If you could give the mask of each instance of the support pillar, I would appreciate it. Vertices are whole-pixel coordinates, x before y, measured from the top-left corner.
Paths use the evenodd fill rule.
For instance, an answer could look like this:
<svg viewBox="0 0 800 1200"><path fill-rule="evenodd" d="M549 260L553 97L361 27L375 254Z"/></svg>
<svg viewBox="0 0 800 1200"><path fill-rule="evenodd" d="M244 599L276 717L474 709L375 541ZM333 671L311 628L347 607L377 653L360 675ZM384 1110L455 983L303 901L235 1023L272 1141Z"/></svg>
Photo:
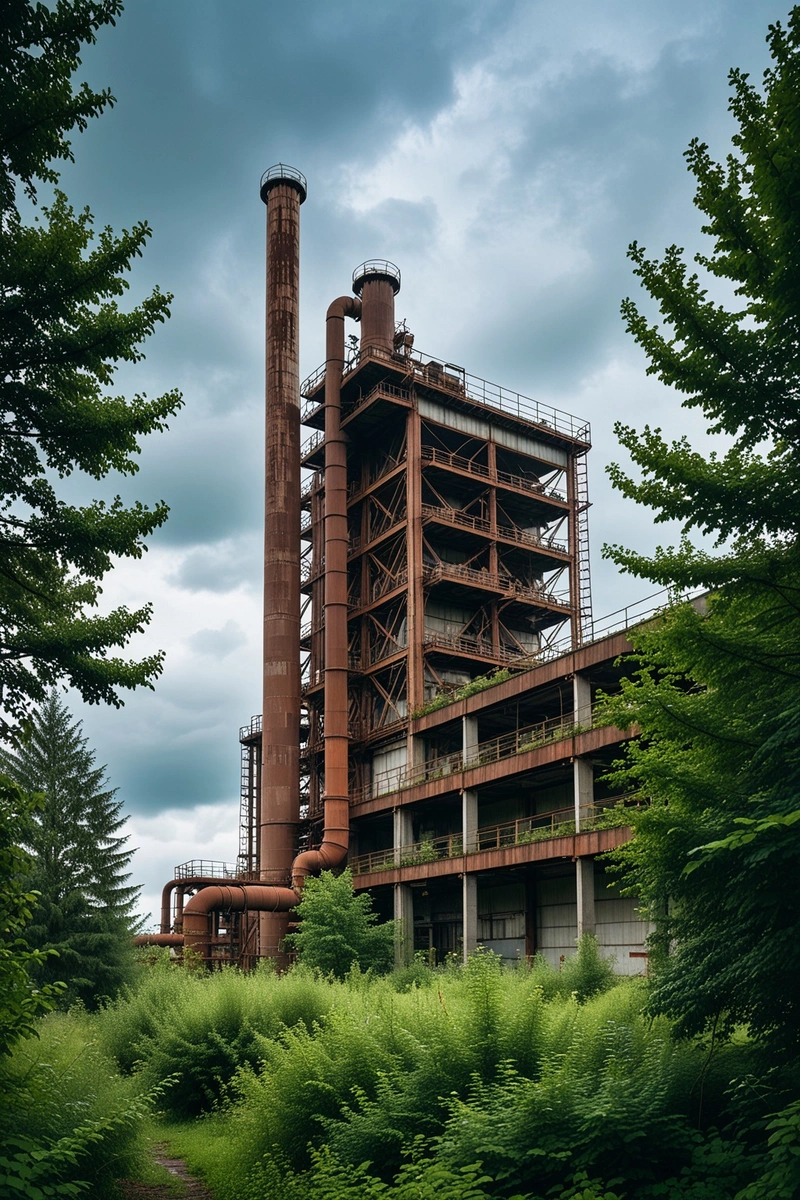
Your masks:
<svg viewBox="0 0 800 1200"><path fill-rule="evenodd" d="M593 770L590 760L575 757L573 763L575 822L576 832L586 827L591 814L594 796L593 789ZM576 724L585 727L590 727L592 719L591 688L588 678L576 673L573 677L574 719Z"/></svg>
<svg viewBox="0 0 800 1200"><path fill-rule="evenodd" d="M413 893L412 888L406 884L399 883L394 885L395 953L395 967L401 967L410 963L413 957L414 941L414 916Z"/></svg>
<svg viewBox="0 0 800 1200"><path fill-rule="evenodd" d="M478 720L476 715L465 715L462 719L462 745L463 759L465 764L473 762L477 758L478 736Z"/></svg>
<svg viewBox="0 0 800 1200"><path fill-rule="evenodd" d="M463 850L465 854L478 850L478 792L474 789L467 789L462 792L462 828Z"/></svg>
<svg viewBox="0 0 800 1200"><path fill-rule="evenodd" d="M478 941L478 911L477 888L477 875L465 873L462 878L463 886L463 961L466 962L468 956L477 949Z"/></svg>
<svg viewBox="0 0 800 1200"><path fill-rule="evenodd" d="M576 833L586 829L589 825L593 807L593 768L590 761L584 758L574 757L573 764L574 804Z"/></svg>
<svg viewBox="0 0 800 1200"><path fill-rule="evenodd" d="M577 918L577 929L579 937L585 933L595 933L596 927L594 871L594 858L577 858L576 863Z"/></svg>
<svg viewBox="0 0 800 1200"><path fill-rule="evenodd" d="M393 837L394 859L395 865L400 865L403 849L413 844L413 824L411 814L408 808L398 807L393 810Z"/></svg>
<svg viewBox="0 0 800 1200"><path fill-rule="evenodd" d="M590 727L592 720L592 706L590 681L586 676L575 673L573 677L573 699L574 717L576 724L586 727Z"/></svg>

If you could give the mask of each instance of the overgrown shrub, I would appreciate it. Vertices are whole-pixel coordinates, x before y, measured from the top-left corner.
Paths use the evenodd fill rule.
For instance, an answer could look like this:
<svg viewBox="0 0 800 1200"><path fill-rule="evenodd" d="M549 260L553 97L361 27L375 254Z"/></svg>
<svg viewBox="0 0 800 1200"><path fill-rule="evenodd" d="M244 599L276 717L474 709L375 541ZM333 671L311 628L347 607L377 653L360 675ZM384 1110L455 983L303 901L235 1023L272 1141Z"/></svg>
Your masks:
<svg viewBox="0 0 800 1200"><path fill-rule="evenodd" d="M116 1197L115 1179L136 1172L142 1157L141 1124L151 1105L132 1080L123 1080L94 1039L91 1019L78 1010L65 1014L54 1014L40 1021L37 1037L20 1043L0 1068L0 1195L26 1197L90 1195L95 1200Z"/></svg>
<svg viewBox="0 0 800 1200"><path fill-rule="evenodd" d="M273 1039L281 1030L299 1025L307 1031L324 1018L335 1001L335 991L309 972L298 969L279 977L266 968L245 976L232 968L205 975L156 968L137 991L107 1008L98 1018L99 1034L124 1071L138 1070L145 1086L155 1086L168 1077L177 1077L166 1086L163 1102L169 1112L178 1117L190 1117L214 1107L237 1071L244 1066L259 1068L265 1040Z"/></svg>

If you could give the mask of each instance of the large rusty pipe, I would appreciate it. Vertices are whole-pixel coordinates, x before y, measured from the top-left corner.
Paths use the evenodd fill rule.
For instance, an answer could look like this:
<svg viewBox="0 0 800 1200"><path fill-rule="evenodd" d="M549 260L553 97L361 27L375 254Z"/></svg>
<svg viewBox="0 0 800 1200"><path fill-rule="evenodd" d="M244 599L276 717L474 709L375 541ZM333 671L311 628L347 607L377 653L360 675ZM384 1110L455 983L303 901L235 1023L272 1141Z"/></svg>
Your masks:
<svg viewBox="0 0 800 1200"><path fill-rule="evenodd" d="M279 163L262 176L260 196L267 208L265 518L262 743L262 778L258 819L259 877L264 884L287 884L296 846L300 799L299 742L301 685L300 672L300 429L299 388L299 209L306 196L305 178L294 169ZM260 923L261 954L276 954L286 931L286 917L264 917Z"/></svg>
<svg viewBox="0 0 800 1200"><path fill-rule="evenodd" d="M344 318L362 318L365 307L372 303L374 344L392 350L394 330L394 296L399 287L399 271L388 264L396 274L388 277L363 270L353 288L364 293L364 301L348 296L338 298L329 307L326 319L325 427L325 502L324 525L325 559L324 610L325 642L324 727L324 825L321 846L297 856L291 866L291 888L258 884L208 886L191 898L183 911L184 945L199 952L210 961L210 917L216 911L259 911L264 919L282 920L285 933L286 917L277 918L297 906L307 874L339 866L345 859L349 846L347 568L347 469L346 438L341 428L341 384L344 365ZM262 803L269 787L265 751ZM262 737L266 747L267 727L265 714ZM299 528L299 462L298 458L298 524ZM264 874L265 853L262 849L262 881ZM261 951L264 955L263 922Z"/></svg>
<svg viewBox="0 0 800 1200"><path fill-rule="evenodd" d="M210 961L210 915L216 912L235 912L256 911L262 914L286 913L297 904L299 898L294 891L285 887L274 887L258 884L236 885L217 885L204 888L192 897L184 909L184 930L182 941L185 948L199 954L206 961Z"/></svg>
<svg viewBox="0 0 800 1200"><path fill-rule="evenodd" d="M174 932L172 920L171 903L172 892L177 888L191 889L198 886L202 887L218 884L220 879L216 876L194 876L190 878L173 879L164 886L162 890L160 924L160 932L165 935ZM182 911L182 896L180 895L177 907L179 918Z"/></svg>
<svg viewBox="0 0 800 1200"><path fill-rule="evenodd" d="M345 436L341 428L341 383L344 364L344 318L358 319L362 308L360 300L346 295L335 300L328 308L326 325L325 426L325 511L324 520L325 566L324 616L325 630L324 737L324 825L321 846L297 856L292 865L292 888L247 885L206 887L189 901L183 912L184 944L209 959L211 913L218 911L254 911L271 914L286 913L299 902L306 875L337 866L345 859L349 847L347 577L347 465Z"/></svg>
<svg viewBox="0 0 800 1200"><path fill-rule="evenodd" d="M324 826L321 846L298 855L292 866L292 886L299 894L307 874L338 866L346 856L349 844L348 726L347 529L347 462L346 437L341 428L341 384L344 365L344 323L347 316L358 320L363 309L360 300L343 295L331 303L326 314L324 541L325 549L324 604L325 647L324 702Z"/></svg>

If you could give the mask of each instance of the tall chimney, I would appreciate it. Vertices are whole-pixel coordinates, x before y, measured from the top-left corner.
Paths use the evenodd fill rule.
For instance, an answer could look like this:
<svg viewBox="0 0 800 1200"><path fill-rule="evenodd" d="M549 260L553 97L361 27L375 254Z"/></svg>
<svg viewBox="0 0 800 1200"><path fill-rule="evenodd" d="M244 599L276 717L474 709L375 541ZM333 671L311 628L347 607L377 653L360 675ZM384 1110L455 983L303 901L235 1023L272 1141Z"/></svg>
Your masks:
<svg viewBox="0 0 800 1200"><path fill-rule="evenodd" d="M258 827L260 881L278 886L288 883L296 850L300 793L299 754L300 698L300 499L299 316L299 209L307 194L306 179L297 169L278 163L263 174L259 193L267 209L266 317L266 394L263 692L261 797ZM280 958L279 947L288 927L287 913L260 913L260 955Z"/></svg>
<svg viewBox="0 0 800 1200"><path fill-rule="evenodd" d="M372 347L389 352L393 351L395 330L394 297L400 289L400 271L394 264L385 260L369 260L356 269L353 275L353 290L362 300L361 325L361 350Z"/></svg>

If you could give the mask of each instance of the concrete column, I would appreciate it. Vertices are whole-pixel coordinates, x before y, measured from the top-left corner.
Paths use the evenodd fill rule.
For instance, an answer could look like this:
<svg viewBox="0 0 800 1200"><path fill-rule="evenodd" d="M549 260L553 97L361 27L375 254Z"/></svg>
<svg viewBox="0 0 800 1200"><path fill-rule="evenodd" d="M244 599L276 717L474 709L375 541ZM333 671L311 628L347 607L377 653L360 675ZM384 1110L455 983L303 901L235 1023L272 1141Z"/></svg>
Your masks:
<svg viewBox="0 0 800 1200"><path fill-rule="evenodd" d="M594 871L594 860L590 858L577 858L576 863L577 918L578 937L585 933L594 933L596 927L595 906Z"/></svg>
<svg viewBox="0 0 800 1200"><path fill-rule="evenodd" d="M464 762L467 763L473 761L477 757L478 735L478 721L477 716L471 715L467 715L462 718L462 747Z"/></svg>
<svg viewBox="0 0 800 1200"><path fill-rule="evenodd" d="M462 826L463 848L465 853L473 852L478 849L477 831L478 827L478 792L474 789L467 789L462 792Z"/></svg>
<svg viewBox="0 0 800 1200"><path fill-rule="evenodd" d="M400 967L409 964L413 958L414 936L414 915L413 892L409 884L394 884L395 953L395 966Z"/></svg>
<svg viewBox="0 0 800 1200"><path fill-rule="evenodd" d="M576 724L587 726L591 725L592 712L591 703L591 688L589 679L582 675L575 673L573 677L574 716Z"/></svg>
<svg viewBox="0 0 800 1200"><path fill-rule="evenodd" d="M421 767L426 761L427 750L424 736L409 733L408 738L408 748L407 759L409 767Z"/></svg>
<svg viewBox="0 0 800 1200"><path fill-rule="evenodd" d="M462 878L463 886L463 959L465 963L470 953L476 950L478 943L478 913L477 890L477 875L465 873Z"/></svg>
<svg viewBox="0 0 800 1200"><path fill-rule="evenodd" d="M583 827L590 812L593 801L593 771L590 763L583 759L575 758L573 763L574 773L574 798L576 830L579 831ZM591 699L591 688L589 679L585 676L575 673L573 677L573 699L574 717L576 724L583 726L591 725L592 716Z"/></svg>
<svg viewBox="0 0 800 1200"><path fill-rule="evenodd" d="M576 757L573 761L574 803L576 832L585 828L592 810L593 798L593 770L590 760Z"/></svg>
<svg viewBox="0 0 800 1200"><path fill-rule="evenodd" d="M413 845L413 823L410 809L399 807L393 811L393 845L395 853L394 860L396 865L400 864L403 848Z"/></svg>

